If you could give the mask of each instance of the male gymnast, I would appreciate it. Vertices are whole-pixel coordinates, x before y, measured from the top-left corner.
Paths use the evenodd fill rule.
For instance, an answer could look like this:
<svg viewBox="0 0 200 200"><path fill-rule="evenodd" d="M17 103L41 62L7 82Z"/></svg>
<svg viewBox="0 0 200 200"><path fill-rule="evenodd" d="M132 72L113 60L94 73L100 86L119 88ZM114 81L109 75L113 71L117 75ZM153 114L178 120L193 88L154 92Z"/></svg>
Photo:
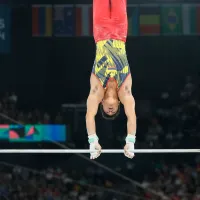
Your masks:
<svg viewBox="0 0 200 200"><path fill-rule="evenodd" d="M104 118L112 120L116 118L120 111L120 102L123 104L127 118L127 131L126 144L124 148L124 155L129 158L134 158L134 153L131 152L134 148L136 137L136 125L135 102L132 92L132 79L126 53L125 45L127 36L128 23L127 16L127 0L93 0L93 25L94 37L96 44L96 56L90 80L90 93L87 100L86 124L88 135L88 139L92 153L90 155L90 159L96 159L101 154L101 147L96 132L95 118L99 105Z"/></svg>

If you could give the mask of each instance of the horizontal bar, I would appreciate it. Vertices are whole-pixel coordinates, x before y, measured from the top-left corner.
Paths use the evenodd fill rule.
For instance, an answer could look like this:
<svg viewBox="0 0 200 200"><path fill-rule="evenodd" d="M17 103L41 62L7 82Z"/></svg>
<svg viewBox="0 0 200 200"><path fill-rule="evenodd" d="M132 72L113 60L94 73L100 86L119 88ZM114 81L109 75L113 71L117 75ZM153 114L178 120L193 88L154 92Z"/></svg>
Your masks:
<svg viewBox="0 0 200 200"><path fill-rule="evenodd" d="M94 152L87 149L1 149L0 152L0 154L5 153L17 153L21 154L22 153L24 154L29 153L40 154L47 153L58 154L64 153L62 154L67 154L74 153L72 154L84 153L82 154ZM200 149L139 149L135 150L129 152L138 153L200 153ZM124 153L124 150L122 149L105 149L100 152L102 153Z"/></svg>

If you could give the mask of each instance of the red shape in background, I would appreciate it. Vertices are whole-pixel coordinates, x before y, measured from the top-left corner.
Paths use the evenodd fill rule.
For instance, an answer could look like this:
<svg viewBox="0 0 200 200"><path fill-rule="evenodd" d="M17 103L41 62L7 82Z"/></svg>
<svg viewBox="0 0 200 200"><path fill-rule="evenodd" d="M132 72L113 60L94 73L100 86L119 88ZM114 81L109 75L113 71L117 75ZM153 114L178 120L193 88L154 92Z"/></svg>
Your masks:
<svg viewBox="0 0 200 200"><path fill-rule="evenodd" d="M0 129L8 129L9 127L9 125L4 124L0 124Z"/></svg>
<svg viewBox="0 0 200 200"><path fill-rule="evenodd" d="M14 131L10 130L9 133L9 138L12 139L18 139L19 137L19 135Z"/></svg>
<svg viewBox="0 0 200 200"><path fill-rule="evenodd" d="M34 126L30 128L26 136L28 136L33 135L35 131L35 127Z"/></svg>

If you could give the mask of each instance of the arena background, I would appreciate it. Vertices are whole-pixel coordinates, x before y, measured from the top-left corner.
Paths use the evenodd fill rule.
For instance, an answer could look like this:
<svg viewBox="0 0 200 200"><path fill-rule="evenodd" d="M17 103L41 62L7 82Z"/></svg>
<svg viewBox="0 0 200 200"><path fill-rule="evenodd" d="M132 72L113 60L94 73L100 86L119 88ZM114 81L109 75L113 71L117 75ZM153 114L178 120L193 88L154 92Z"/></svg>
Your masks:
<svg viewBox="0 0 200 200"><path fill-rule="evenodd" d="M85 104L89 90L89 79L95 55L95 45L92 37L32 37L32 15L31 4L91 4L92 0L49 1L51 0L31 1L20 0L10 1L0 1L11 8L11 37L9 41L10 47L6 49L6 53L0 53L0 64L1 68L0 89L0 120L1 124L62 124L67 126L67 142L37 142L33 143L19 142L10 142L2 139L0 143L2 149L28 149L32 148L39 149L50 148L54 149L67 148L88 148L87 135L85 124ZM137 200L200 200L200 161L199 154L137 154L133 160L128 160L122 155L102 154L97 162L90 162L87 155L73 155L69 154L51 155L34 155L0 154L0 162L0 193L2 199L19 200L33 199L42 200L116 200L126 199ZM200 58L199 54L200 46L199 34L187 36L179 35L165 36L161 35L155 36L139 36L135 37L129 36L127 42L127 52L133 79L133 93L136 100L136 108L138 119L138 125L136 149L175 148L199 148L200 114L199 92ZM97 116L97 132L100 138L100 142L103 148L123 149L126 134L126 119L122 108L119 118L112 122L102 119L100 112ZM152 4L157 3L161 4L168 3L180 4L185 3L200 3L196 1L145 1L129 0L128 4Z"/></svg>

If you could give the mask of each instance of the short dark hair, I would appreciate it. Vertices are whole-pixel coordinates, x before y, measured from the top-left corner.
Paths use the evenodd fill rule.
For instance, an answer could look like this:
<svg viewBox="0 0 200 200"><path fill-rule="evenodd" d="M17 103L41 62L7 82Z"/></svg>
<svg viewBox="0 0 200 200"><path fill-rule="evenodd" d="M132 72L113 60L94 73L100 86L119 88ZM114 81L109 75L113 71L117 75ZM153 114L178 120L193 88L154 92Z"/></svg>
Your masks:
<svg viewBox="0 0 200 200"><path fill-rule="evenodd" d="M102 115L103 118L107 120L112 120L116 119L116 118L120 113L120 105L119 103L118 109L116 113L112 115L108 115L108 114L104 112L103 107L102 103L101 105L100 103L100 108Z"/></svg>

